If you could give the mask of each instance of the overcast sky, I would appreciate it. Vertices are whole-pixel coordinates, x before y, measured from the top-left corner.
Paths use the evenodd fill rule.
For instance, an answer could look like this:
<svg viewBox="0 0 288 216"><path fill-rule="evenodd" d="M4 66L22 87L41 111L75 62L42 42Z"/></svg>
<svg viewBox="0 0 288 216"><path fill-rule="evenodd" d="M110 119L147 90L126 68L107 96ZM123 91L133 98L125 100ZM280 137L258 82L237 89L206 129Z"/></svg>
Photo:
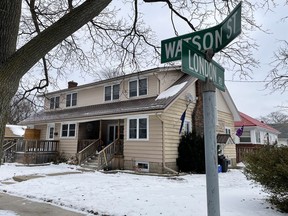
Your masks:
<svg viewBox="0 0 288 216"><path fill-rule="evenodd" d="M257 82L260 81L264 81L270 69L269 63L273 60L273 54L280 45L279 40L288 40L288 21L284 22L281 22L281 18L287 16L287 12L288 6L284 7L279 7L273 12L265 13L265 11L257 11L256 20L259 24L262 24L264 29L269 29L272 34L266 34L262 32L256 31L251 36L256 39L259 45L259 50L255 51L255 55L261 62L260 67L253 71L252 78L246 81L235 77L233 82L233 71L225 71L225 83L239 111L240 111L255 118L266 115L272 112L282 110L279 106L288 105L288 92L281 93L279 91L272 93L271 89L264 89L265 82ZM166 23L169 18L169 14L164 14L162 9L163 16L158 15L160 10L155 7L153 10L150 6L148 13L151 15L151 20L155 20L151 24L153 30L156 30L160 40L166 39L173 36L173 32L171 30L170 22ZM284 1L281 0L277 3L284 5ZM287 110L286 113L288 115Z"/></svg>
<svg viewBox="0 0 288 216"><path fill-rule="evenodd" d="M257 41L259 45L259 50L255 51L255 55L261 62L260 67L253 71L252 78L246 81L244 80L240 80L236 77L233 78L233 71L225 71L225 83L239 111L256 118L267 115L272 112L282 110L284 110L278 107L285 105L288 107L288 92L281 93L279 91L272 93L271 89L264 89L265 82L257 82L259 81L263 81L271 68L268 64L272 61L273 53L280 45L279 40L288 40L288 19L286 23L281 22L281 18L287 16L288 5L284 7L279 7L274 12L270 12L266 14L262 11L258 11L256 15L256 20L258 24L262 24L264 29L269 29L272 34L266 34L262 32L255 31L252 35ZM144 5L143 13L145 14L146 21L156 33L159 41L159 47L162 40L172 37L176 37L171 26L170 13L167 8L163 7L164 3L153 3L153 8L150 4ZM81 84L88 83L93 81L90 76L79 80L75 79ZM185 26L188 25L182 22L181 24L175 23L181 33L181 25ZM284 5L284 0L279 0L278 3ZM183 34L188 32L183 31ZM287 110L286 113L288 115Z"/></svg>
<svg viewBox="0 0 288 216"><path fill-rule="evenodd" d="M264 29L269 29L272 34L266 34L262 32L256 31L251 35L257 40L259 46L259 50L255 51L255 55L261 62L260 67L253 71L252 78L243 83L244 80L239 80L239 78L235 77L232 83L234 71L225 71L225 83L239 111L243 112L255 118L266 115L272 112L281 110L279 106L288 105L288 93L276 92L272 93L271 89L264 89L265 82L257 82L262 81L266 78L267 74L271 68L268 64L272 61L273 53L280 45L279 40L288 40L288 21L285 23L281 22L281 18L287 16L287 11L288 7L278 7L274 12L265 13L264 11L258 11L256 15L256 21L260 24L262 24ZM162 14L160 16L159 13L160 9L155 7L150 7L147 11L152 21L151 23L152 29L156 31L160 40L166 39L174 36L171 30L171 23L166 21L169 20L169 13L165 13L164 10L161 10ZM284 6L284 1L276 1ZM181 29L177 28L180 32Z"/></svg>

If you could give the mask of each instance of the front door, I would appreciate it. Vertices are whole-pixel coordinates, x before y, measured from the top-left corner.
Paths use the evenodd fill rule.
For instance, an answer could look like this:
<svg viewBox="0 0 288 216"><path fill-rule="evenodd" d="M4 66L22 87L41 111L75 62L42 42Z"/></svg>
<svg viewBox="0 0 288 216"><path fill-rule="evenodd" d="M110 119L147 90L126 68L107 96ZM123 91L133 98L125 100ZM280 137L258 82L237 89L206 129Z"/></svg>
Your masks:
<svg viewBox="0 0 288 216"><path fill-rule="evenodd" d="M118 138L118 125L108 125L108 144L112 143L112 142ZM123 139L124 127L122 124L120 127L120 139Z"/></svg>
<svg viewBox="0 0 288 216"><path fill-rule="evenodd" d="M50 140L54 140L55 125L56 124L48 124L47 127L47 139Z"/></svg>

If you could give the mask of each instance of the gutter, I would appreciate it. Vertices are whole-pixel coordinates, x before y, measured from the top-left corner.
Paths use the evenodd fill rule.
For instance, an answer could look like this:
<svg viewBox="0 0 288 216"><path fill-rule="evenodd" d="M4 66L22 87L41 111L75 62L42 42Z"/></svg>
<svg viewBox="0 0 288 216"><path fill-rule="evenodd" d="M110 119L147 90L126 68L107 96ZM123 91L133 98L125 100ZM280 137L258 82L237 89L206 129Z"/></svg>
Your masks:
<svg viewBox="0 0 288 216"><path fill-rule="evenodd" d="M159 116L157 113L155 114L157 118L161 121L162 129L162 162L164 170L166 170L173 173L174 174L179 175L179 172L176 171L166 166L165 150L164 137L164 125L163 120Z"/></svg>

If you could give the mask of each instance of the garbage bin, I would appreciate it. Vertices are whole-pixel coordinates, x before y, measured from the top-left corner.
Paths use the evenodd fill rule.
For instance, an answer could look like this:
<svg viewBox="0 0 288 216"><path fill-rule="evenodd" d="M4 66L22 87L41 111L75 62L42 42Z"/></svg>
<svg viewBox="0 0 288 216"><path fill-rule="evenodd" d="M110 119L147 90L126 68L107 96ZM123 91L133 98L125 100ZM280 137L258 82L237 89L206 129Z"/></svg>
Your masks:
<svg viewBox="0 0 288 216"><path fill-rule="evenodd" d="M222 172L227 172L228 168L229 160L226 159L224 155L220 155L219 157L218 155L218 163L221 167L222 168Z"/></svg>
<svg viewBox="0 0 288 216"><path fill-rule="evenodd" d="M225 158L222 160L222 165L221 163L222 168L222 172L227 172L228 168L229 161Z"/></svg>

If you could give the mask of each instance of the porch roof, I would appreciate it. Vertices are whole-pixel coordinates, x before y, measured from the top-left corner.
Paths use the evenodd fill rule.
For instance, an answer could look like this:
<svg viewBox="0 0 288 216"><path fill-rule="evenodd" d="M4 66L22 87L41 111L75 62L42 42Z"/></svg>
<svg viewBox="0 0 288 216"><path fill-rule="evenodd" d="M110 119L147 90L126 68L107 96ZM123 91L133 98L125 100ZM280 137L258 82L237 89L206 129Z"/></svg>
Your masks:
<svg viewBox="0 0 288 216"><path fill-rule="evenodd" d="M157 96L138 99L133 99L122 101L113 102L94 105L81 107L50 111L45 111L43 110L36 114L22 121L20 124L24 125L33 124L45 123L63 121L71 121L79 119L84 119L99 118L111 115L125 114L130 113L141 112L144 114L149 111L163 110L178 97L181 92L196 79L188 75L184 75L177 81L173 85L177 85L181 83L186 82L185 86L176 94L172 96L165 98L156 100Z"/></svg>

